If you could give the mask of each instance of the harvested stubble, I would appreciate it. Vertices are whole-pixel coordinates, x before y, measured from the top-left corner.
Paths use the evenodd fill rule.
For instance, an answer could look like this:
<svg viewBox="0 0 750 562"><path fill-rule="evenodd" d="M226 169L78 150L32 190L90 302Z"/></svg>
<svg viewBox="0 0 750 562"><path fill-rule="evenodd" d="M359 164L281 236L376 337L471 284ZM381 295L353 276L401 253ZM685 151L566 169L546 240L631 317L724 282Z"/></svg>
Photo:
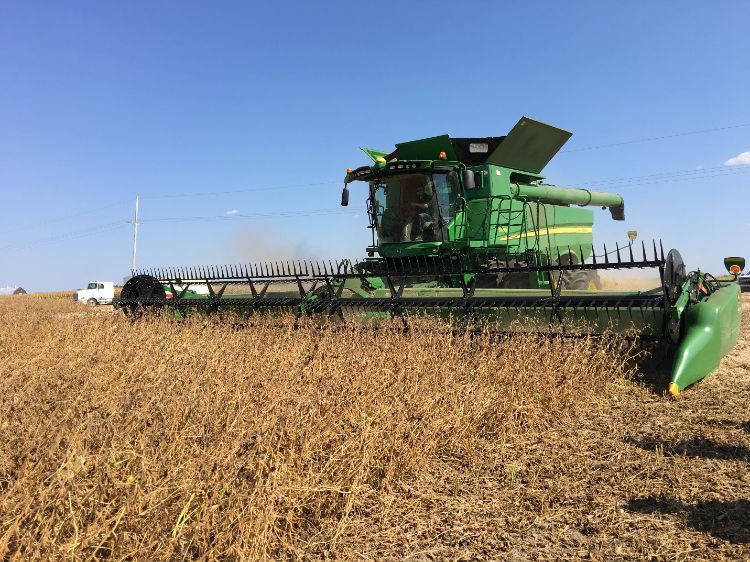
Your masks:
<svg viewBox="0 0 750 562"><path fill-rule="evenodd" d="M687 477L654 433L629 432L643 422L632 418L636 398L673 410L688 400L672 403L627 380L630 346L622 340L555 339L526 335L505 339L455 336L421 326L409 334L358 327L332 329L279 327L279 321L257 322L250 328L201 319L178 323L152 317L132 324L119 314L107 314L56 298L0 299L0 558L225 559L498 559L679 557L681 551L714 559L743 553L743 542L690 528L681 518L681 498L670 496L672 515L642 509ZM670 538L638 532L639 520L654 525L654 517L674 533ZM745 463L733 468L743 490L749 489ZM643 481L650 478L660 485L644 490ZM726 485L720 470L713 475Z"/></svg>

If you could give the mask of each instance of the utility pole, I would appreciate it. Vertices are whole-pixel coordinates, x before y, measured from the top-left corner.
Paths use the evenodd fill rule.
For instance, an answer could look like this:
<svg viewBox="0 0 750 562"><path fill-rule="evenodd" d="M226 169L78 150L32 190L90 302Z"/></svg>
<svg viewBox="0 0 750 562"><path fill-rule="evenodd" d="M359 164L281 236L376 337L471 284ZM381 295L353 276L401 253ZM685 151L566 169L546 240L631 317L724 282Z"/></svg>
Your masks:
<svg viewBox="0 0 750 562"><path fill-rule="evenodd" d="M136 268L137 245L138 235L138 228L139 222L138 218L139 210L139 195L137 195L135 202L135 210L133 223L134 227L134 232L132 252L132 258L131 269L133 272Z"/></svg>

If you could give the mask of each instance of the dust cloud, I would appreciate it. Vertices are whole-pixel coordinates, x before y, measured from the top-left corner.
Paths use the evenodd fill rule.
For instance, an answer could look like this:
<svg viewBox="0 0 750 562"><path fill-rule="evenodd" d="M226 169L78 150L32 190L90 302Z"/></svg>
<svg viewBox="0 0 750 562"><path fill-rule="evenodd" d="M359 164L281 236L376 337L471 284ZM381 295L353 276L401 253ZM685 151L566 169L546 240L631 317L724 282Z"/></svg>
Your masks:
<svg viewBox="0 0 750 562"><path fill-rule="evenodd" d="M645 291L661 287L661 282L657 271L635 271L599 271L601 286L602 290L631 291Z"/></svg>
<svg viewBox="0 0 750 562"><path fill-rule="evenodd" d="M293 241L284 233L271 227L262 229L250 228L235 232L231 235L226 248L229 260L234 262L247 263L288 260L308 260L320 258L320 253L308 243L305 239Z"/></svg>

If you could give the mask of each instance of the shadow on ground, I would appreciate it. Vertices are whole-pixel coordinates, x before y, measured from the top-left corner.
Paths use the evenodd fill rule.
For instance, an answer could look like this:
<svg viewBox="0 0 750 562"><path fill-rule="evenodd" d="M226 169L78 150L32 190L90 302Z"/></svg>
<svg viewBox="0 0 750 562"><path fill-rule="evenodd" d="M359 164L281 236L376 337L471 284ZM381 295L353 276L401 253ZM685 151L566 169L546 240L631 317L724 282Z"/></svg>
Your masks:
<svg viewBox="0 0 750 562"><path fill-rule="evenodd" d="M750 501L745 499L728 501L713 500L687 504L674 499L655 497L648 497L639 499L630 500L626 505L626 509L633 513L646 514L665 514L683 518L688 526L696 530L730 542L734 544L745 544L750 543Z"/></svg>
<svg viewBox="0 0 750 562"><path fill-rule="evenodd" d="M705 423L709 425L727 428L732 428L744 430L746 432L750 433L750 421L742 422L734 420L728 419L714 419L712 420L706 420Z"/></svg>
<svg viewBox="0 0 750 562"><path fill-rule="evenodd" d="M718 443L712 439L700 436L696 436L687 440L672 442L661 440L657 438L648 437L637 440L629 438L626 442L647 451L658 451L664 456L679 456L723 460L737 460L750 462L750 449L744 445Z"/></svg>
<svg viewBox="0 0 750 562"><path fill-rule="evenodd" d="M639 383L651 393L659 395L665 395L671 379L674 356L673 348L663 342L641 341L639 345L638 354L630 365L634 368L634 381Z"/></svg>

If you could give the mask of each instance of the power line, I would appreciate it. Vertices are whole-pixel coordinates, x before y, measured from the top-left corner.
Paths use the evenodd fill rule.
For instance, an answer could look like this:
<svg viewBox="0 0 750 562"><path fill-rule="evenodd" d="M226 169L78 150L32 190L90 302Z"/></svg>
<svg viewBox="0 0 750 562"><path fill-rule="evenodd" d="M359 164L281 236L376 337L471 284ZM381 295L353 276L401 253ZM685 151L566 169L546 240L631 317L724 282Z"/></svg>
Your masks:
<svg viewBox="0 0 750 562"><path fill-rule="evenodd" d="M205 216L171 217L165 217L145 220L139 219L137 224L152 223L177 223L203 221L215 221L219 220L232 221L261 220L275 218L279 219L298 217L333 215L353 215L353 213L336 209L315 209L308 210L269 212L246 214ZM57 244L61 242L94 236L130 225L133 221L121 220L114 222L72 231L35 240L0 246L0 251L9 253L16 251L30 249Z"/></svg>
<svg viewBox="0 0 750 562"><path fill-rule="evenodd" d="M27 224L17 227L0 231L0 235L32 229L39 227L62 222L68 222L70 219L98 212L107 209L122 205L130 201L128 200L120 200L118 201L95 207L90 209L76 212L59 217Z"/></svg>
<svg viewBox="0 0 750 562"><path fill-rule="evenodd" d="M670 172L662 172L648 175L605 179L586 182L574 182L584 185L602 185L611 189L618 189L666 183L731 176L750 172L750 165L729 167L721 166L695 170L685 170ZM287 218L333 215L353 215L354 213L331 208L327 209L312 209L244 214L176 217L162 217L151 219L139 219L139 224L148 223L176 223L193 222L262 220L276 218L282 219ZM28 242L0 246L0 251L9 252L51 245L66 241L92 236L117 229L132 223L132 221L123 220L60 234ZM78 216L121 204L117 202L79 213Z"/></svg>
<svg viewBox="0 0 750 562"><path fill-rule="evenodd" d="M690 170L686 170L671 172L662 172L648 175L585 181L573 182L582 185L592 185L614 187L626 187L638 185L648 185L654 183L670 183L683 180L688 181L699 179L708 179L716 177L722 177L740 175L747 173L750 169L750 165L742 165L730 167L722 166Z"/></svg>
<svg viewBox="0 0 750 562"><path fill-rule="evenodd" d="M750 127L750 123L742 123L726 126L674 133L616 142L563 150L559 153L569 153L601 149L656 141L735 129L739 128ZM261 187L233 190L214 191L169 195L159 195L142 197L142 199L154 199L194 197L270 191L329 185L340 185L340 179L319 182Z"/></svg>
<svg viewBox="0 0 750 562"><path fill-rule="evenodd" d="M270 186L233 190L200 192L194 193L185 193L144 196L140 199L165 199L223 195L232 194L271 191L328 185L341 185L341 180L324 181L309 183L293 184L278 186Z"/></svg>
<svg viewBox="0 0 750 562"><path fill-rule="evenodd" d="M670 183L739 175L750 172L750 165L731 166L720 166L701 169L681 170L669 172L662 172L646 175L604 179L580 182L573 182L582 185L594 185L612 189L621 189L665 183ZM346 215L352 213L335 209L300 210L224 215L176 217L164 217L139 220L139 223L174 223L206 221L256 220L331 215ZM94 235L119 228L133 222L124 220L48 237L34 241L0 246L0 251L13 251L21 249L27 249L54 244L60 241L65 241ZM119 205L127 201L119 201L76 213L70 216L81 216ZM287 188L327 184L331 182L320 182L280 187ZM243 191L256 191L279 188L270 187ZM67 218L48 221L46 224L67 220ZM31 228L30 225L15 230Z"/></svg>
<svg viewBox="0 0 750 562"><path fill-rule="evenodd" d="M720 170L740 170L749 167L746 165L731 167L719 166L704 168L698 168L678 170L666 172L659 172L638 176L629 176L608 178L593 180L588 180L582 183L595 183L600 184L621 183L625 183L662 177L673 177L687 175L713 173Z"/></svg>
<svg viewBox="0 0 750 562"><path fill-rule="evenodd" d="M169 217L163 217L151 219L145 219L139 220L140 224L161 222L162 223L171 223L205 221L222 221L251 220L277 218L286 218L329 215L352 215L353 213L336 209L317 209L315 210L283 211L277 212L266 212L247 214L217 215L205 216Z"/></svg>
<svg viewBox="0 0 750 562"><path fill-rule="evenodd" d="M126 221L119 221L77 231L73 231L52 236L27 242L23 242L14 244L10 244L0 247L0 251L9 253L16 251L23 250L52 245L62 242L94 236L121 228L128 225Z"/></svg>
<svg viewBox="0 0 750 562"><path fill-rule="evenodd" d="M578 183L592 185L606 185L618 188L625 188L664 183L740 175L750 171L750 165L729 167L721 166L695 170L684 170L672 172L660 172L648 175L605 179ZM242 219L246 220L276 218L312 216L349 213L327 209L290 211L246 214L184 217L168 217L138 221L142 222L181 222L231 220ZM269 191L339 184L337 180L249 188L245 189L145 196L141 199L168 199ZM119 228L128 221L118 221L107 225L68 233L31 242L18 244L10 244L0 247L1 251L10 251L32 248L56 243L60 241L80 238ZM747 127L750 123L742 123L733 125L670 134L570 149L561 152L574 152L614 147ZM129 202L127 199L114 202L46 221L0 231L0 235L25 230L40 226L66 221L72 218L94 213Z"/></svg>
<svg viewBox="0 0 750 562"><path fill-rule="evenodd" d="M683 182L699 180L704 179L723 178L728 176L733 177L741 174L718 173L716 174L693 177L686 177L670 178L650 181L646 181L627 184L621 184L611 187L612 188L622 189L659 184ZM746 173L750 170L745 170Z"/></svg>
<svg viewBox="0 0 750 562"><path fill-rule="evenodd" d="M560 153L568 153L594 150L656 141L701 134L741 128L746 127L750 127L750 122L726 126L699 130L681 132L651 137L647 137L605 144L595 145L577 148L572 148L560 151Z"/></svg>

